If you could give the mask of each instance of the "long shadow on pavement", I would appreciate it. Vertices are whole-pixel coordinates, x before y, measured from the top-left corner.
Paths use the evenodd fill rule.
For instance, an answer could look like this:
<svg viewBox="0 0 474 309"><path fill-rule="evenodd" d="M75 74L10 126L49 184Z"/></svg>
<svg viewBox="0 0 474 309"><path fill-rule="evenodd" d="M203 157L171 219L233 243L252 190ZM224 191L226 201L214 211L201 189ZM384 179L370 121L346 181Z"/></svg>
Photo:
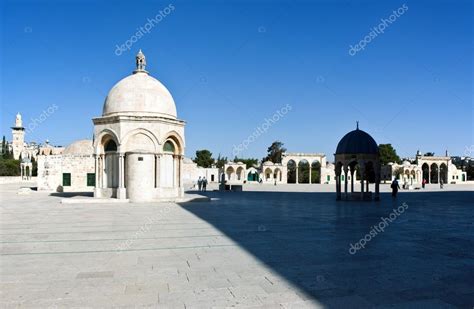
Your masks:
<svg viewBox="0 0 474 309"><path fill-rule="evenodd" d="M296 286L309 297L329 308L343 307L406 306L411 305L434 308L449 305L470 308L474 307L474 208L472 204L474 192L402 193L395 202L388 194L382 194L380 202L335 202L335 193L249 192L205 192L207 196L217 200L206 203L181 203L182 207L215 227L269 267ZM371 236L365 247L351 253L349 249L367 235L403 203L409 207L385 227L384 231Z"/></svg>

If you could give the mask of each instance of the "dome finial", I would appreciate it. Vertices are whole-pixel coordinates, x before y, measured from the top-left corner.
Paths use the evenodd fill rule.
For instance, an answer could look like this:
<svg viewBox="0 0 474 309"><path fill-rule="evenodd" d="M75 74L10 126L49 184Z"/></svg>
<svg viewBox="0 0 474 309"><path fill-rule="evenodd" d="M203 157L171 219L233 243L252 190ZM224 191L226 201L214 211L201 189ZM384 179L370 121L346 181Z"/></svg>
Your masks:
<svg viewBox="0 0 474 309"><path fill-rule="evenodd" d="M356 121L356 129L359 130L359 121Z"/></svg>
<svg viewBox="0 0 474 309"><path fill-rule="evenodd" d="M133 73L143 72L145 73L149 73L145 70L146 64L146 58L141 49L140 49L136 56L136 69Z"/></svg>

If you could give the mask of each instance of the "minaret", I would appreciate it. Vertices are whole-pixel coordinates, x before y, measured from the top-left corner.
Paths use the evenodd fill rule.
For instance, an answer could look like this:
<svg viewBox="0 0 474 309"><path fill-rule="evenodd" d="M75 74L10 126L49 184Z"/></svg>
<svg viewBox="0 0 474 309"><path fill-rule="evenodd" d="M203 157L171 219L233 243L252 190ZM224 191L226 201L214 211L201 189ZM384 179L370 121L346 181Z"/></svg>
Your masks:
<svg viewBox="0 0 474 309"><path fill-rule="evenodd" d="M136 68L133 72L134 74L139 73L149 73L145 70L146 64L146 58L142 51L140 49L136 56Z"/></svg>
<svg viewBox="0 0 474 309"><path fill-rule="evenodd" d="M22 119L20 113L16 114L15 126L11 127L12 129L12 136L13 140L12 141L13 155L14 159L18 160L19 159L21 154L24 149L24 145L25 129L22 125Z"/></svg>

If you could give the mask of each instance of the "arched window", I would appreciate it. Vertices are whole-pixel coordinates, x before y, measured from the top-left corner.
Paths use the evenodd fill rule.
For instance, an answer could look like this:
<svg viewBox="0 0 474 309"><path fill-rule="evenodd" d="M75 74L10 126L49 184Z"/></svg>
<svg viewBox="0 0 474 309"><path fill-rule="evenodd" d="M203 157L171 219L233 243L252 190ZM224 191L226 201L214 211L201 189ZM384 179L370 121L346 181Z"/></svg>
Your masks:
<svg viewBox="0 0 474 309"><path fill-rule="evenodd" d="M169 152L174 153L175 151L175 147L173 143L169 141L165 142L165 143L163 147L163 151L165 152Z"/></svg>
<svg viewBox="0 0 474 309"><path fill-rule="evenodd" d="M104 148L105 152L113 151L117 151L117 146L114 140L110 140L105 144Z"/></svg>

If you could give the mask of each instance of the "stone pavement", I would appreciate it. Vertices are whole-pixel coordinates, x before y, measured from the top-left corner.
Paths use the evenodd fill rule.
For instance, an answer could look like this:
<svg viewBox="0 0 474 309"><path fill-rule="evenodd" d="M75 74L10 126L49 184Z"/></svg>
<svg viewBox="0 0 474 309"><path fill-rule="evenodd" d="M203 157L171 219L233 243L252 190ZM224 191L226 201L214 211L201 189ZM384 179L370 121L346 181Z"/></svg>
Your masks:
<svg viewBox="0 0 474 309"><path fill-rule="evenodd" d="M52 308L86 307L93 308L115 307L190 308L232 307L251 308L319 308L472 308L474 304L474 223L473 192L418 192L402 193L396 202L385 193L380 203L335 202L333 193L273 192L207 192L212 202L172 204L60 204L61 198L40 192L17 196L18 184L0 185L1 203L1 308L31 307ZM354 254L349 253L350 245L358 242L403 202L408 208Z"/></svg>

